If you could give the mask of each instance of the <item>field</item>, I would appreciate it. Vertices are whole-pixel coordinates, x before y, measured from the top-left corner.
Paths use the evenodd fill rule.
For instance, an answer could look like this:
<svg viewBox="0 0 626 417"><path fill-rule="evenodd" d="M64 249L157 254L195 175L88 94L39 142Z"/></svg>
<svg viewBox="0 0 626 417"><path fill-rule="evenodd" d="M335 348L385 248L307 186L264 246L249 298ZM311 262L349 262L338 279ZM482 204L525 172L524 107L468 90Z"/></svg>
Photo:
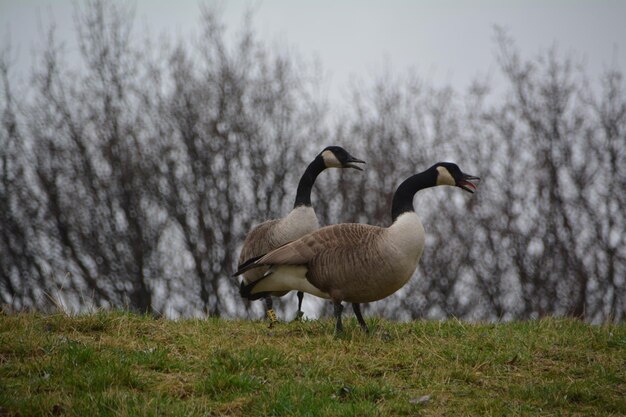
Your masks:
<svg viewBox="0 0 626 417"><path fill-rule="evenodd" d="M470 324L454 320L396 323L374 318L367 319L373 334L363 335L352 317L343 321L347 332L340 338L333 337L333 321L327 320L285 323L269 330L263 322L212 319L171 321L117 311L80 316L24 314L0 316L0 416L181 416L185 415L282 416L357 416L380 415L463 416L523 415L536 416L621 416L626 414L626 324L594 326L570 319L558 319L492 324Z"/></svg>

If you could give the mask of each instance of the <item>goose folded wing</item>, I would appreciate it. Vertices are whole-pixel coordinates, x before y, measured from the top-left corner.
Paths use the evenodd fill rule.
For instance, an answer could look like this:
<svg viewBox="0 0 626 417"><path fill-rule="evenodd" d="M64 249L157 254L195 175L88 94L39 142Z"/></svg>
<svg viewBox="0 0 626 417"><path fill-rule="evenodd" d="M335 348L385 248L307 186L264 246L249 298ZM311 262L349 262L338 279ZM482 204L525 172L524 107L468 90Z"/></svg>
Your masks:
<svg viewBox="0 0 626 417"><path fill-rule="evenodd" d="M316 253L322 247L324 240L324 236L319 236L319 230L286 244L268 253L256 262L260 265L302 265L307 263Z"/></svg>
<svg viewBox="0 0 626 417"><path fill-rule="evenodd" d="M377 234L381 229L374 226L359 224L340 224L325 227L309 234L299 239L284 245L270 252L258 260L256 264L271 265L305 265L322 253L327 253L336 249L357 245Z"/></svg>

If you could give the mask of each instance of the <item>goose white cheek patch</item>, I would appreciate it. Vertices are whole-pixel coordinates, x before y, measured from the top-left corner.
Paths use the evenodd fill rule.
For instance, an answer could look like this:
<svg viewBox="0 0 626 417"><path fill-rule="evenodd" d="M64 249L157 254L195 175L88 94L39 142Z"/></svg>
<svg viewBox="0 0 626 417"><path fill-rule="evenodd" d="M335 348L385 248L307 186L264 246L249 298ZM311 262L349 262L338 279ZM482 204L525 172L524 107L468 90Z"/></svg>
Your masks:
<svg viewBox="0 0 626 417"><path fill-rule="evenodd" d="M322 153L322 157L324 161L326 167L333 168L338 168L342 166L340 162L333 153L332 151L327 150Z"/></svg>
<svg viewBox="0 0 626 417"><path fill-rule="evenodd" d="M456 183L454 179L450 173L445 167L439 166L436 168L438 172L437 181L437 185L448 185L452 186L456 185Z"/></svg>

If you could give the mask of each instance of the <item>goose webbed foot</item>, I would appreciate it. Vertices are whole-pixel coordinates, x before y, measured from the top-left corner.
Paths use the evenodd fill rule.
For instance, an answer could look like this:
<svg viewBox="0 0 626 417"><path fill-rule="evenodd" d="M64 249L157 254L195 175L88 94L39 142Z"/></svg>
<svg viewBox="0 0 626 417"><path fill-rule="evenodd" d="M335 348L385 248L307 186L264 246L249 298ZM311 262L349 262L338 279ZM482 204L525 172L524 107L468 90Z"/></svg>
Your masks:
<svg viewBox="0 0 626 417"><path fill-rule="evenodd" d="M275 324L279 323L275 312L273 309L273 305L272 300L270 296L266 296L268 297L265 297L266 309L266 314L268 318L269 321L268 328L272 328Z"/></svg>
<svg viewBox="0 0 626 417"><path fill-rule="evenodd" d="M353 310L360 326L365 333L369 333L369 330L367 325L363 318L360 308L360 305L357 303L352 303Z"/></svg>
<svg viewBox="0 0 626 417"><path fill-rule="evenodd" d="M275 327L273 326L279 323L279 322L277 319L277 317L275 312L273 309L269 309L266 313L269 320L268 328L270 328Z"/></svg>

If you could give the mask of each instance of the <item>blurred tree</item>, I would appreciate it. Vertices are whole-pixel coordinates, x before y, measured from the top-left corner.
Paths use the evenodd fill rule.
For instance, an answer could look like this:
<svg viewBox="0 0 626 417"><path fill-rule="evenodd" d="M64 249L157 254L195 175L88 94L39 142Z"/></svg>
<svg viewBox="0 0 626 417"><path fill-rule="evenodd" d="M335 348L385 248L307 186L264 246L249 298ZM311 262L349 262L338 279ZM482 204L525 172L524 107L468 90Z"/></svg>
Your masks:
<svg viewBox="0 0 626 417"><path fill-rule="evenodd" d="M309 159L327 144L340 144L369 162L362 177L331 171L318 179L312 200L322 224L353 221L388 226L391 196L401 180L442 160L451 160L484 179L475 196L438 188L419 193L414 203L427 231L427 245L414 279L396 295L367 307L390 318L455 317L486 320L572 315L592 321L623 320L626 308L625 277L626 100L622 72L610 69L601 81L601 89L593 89L571 59L550 51L533 60L524 60L504 31L496 35L497 58L509 88L501 101L490 96L490 82L475 82L464 96L448 87L433 87L413 74L397 76L388 71L372 82L355 84L348 110L330 123L325 99L321 95L319 68L302 63L297 57L269 48L257 40L248 14L236 36L229 36L218 9L202 7L200 37L192 42L173 44L147 36L142 44L136 43L132 9L121 3L94 0L76 7L76 25L80 59L69 63L52 27L32 71L31 83L18 92L12 80L10 47L0 52L0 301L13 307L47 309L56 303L71 309L118 307L157 314L261 317L263 308L240 302L237 282L230 277L246 232L258 222L285 214L294 202L296 182Z"/></svg>
<svg viewBox="0 0 626 417"><path fill-rule="evenodd" d="M23 137L18 116L18 105L12 91L10 79L11 61L11 49L8 44L0 53L0 77L2 88L2 98L0 102L1 125L0 130L0 303L19 309L33 308L46 309L50 304L50 300L42 296L49 291L51 284L48 280L47 267L44 257L37 246L32 244L38 233L29 220L38 218L38 207L27 178L27 161L25 157L28 150Z"/></svg>
<svg viewBox="0 0 626 417"><path fill-rule="evenodd" d="M228 47L217 10L204 8L202 16L203 33L197 60L192 60L182 44L171 53L169 63L172 91L162 102L164 131L167 153L163 156L162 173L166 186L161 189L162 202L180 229L185 249L190 254L193 265L194 287L198 288L201 311L214 316L227 312L240 314L237 282L230 277L237 260L236 255L249 228L268 218L280 216L294 202L296 182L305 166L301 157L307 152L311 155L309 142L319 143L323 113L308 96L308 82L300 78L306 74L292 59L273 53L255 41L250 24L246 23L233 48Z"/></svg>
<svg viewBox="0 0 626 417"><path fill-rule="evenodd" d="M131 43L132 16L128 10L107 2L92 2L77 16L77 29L83 69L71 71L63 60L61 47L54 40L54 30L50 31L47 47L33 73L32 98L24 108L25 125L29 136L30 172L33 176L33 192L43 212L35 227L43 234L41 244L52 268L52 286L61 287L69 305L80 305L86 299L94 306L127 306L136 311L153 312L150 279L156 276L157 264L155 249L165 219L155 215L154 194L151 190L153 155L145 130L145 108L139 107L139 58Z"/></svg>

